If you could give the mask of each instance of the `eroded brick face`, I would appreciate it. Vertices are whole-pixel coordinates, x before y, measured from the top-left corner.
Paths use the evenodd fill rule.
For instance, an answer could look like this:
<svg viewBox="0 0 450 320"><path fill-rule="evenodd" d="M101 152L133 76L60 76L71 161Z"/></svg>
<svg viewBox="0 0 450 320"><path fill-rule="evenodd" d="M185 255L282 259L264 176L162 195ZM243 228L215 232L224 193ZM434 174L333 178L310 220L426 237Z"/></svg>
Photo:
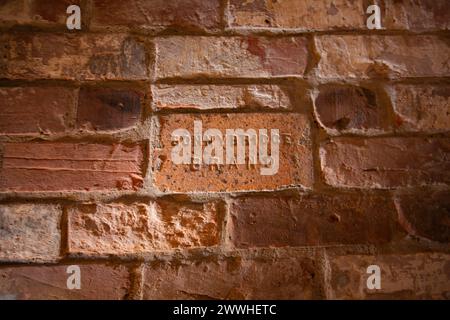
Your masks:
<svg viewBox="0 0 450 320"><path fill-rule="evenodd" d="M331 36L326 35L316 37L317 49L322 58L318 64L317 73L318 77L325 79L350 78L360 78L364 79L371 78L426 77L443 77L450 73L448 62L449 49L447 37L421 35L417 36L376 36L372 35L368 36L357 35ZM423 61L426 56L426 63Z"/></svg>
<svg viewBox="0 0 450 320"><path fill-rule="evenodd" d="M0 60L0 77L12 79L55 79L78 80L98 80L102 79L117 80L144 80L149 77L149 73L144 44L127 35L89 35L38 33L5 33L0 36L2 44Z"/></svg>
<svg viewBox="0 0 450 320"><path fill-rule="evenodd" d="M219 28L221 21L221 3L217 0L206 1L198 0L179 1L175 0L153 0L141 2L137 0L127 1L114 0L114 1L95 0L93 3L93 27L122 27L150 29L181 29L197 31L215 29Z"/></svg>
<svg viewBox="0 0 450 320"><path fill-rule="evenodd" d="M449 130L450 116L450 89L448 85L394 85L392 88L394 110L396 115L396 126L398 131L403 132L445 132Z"/></svg>
<svg viewBox="0 0 450 320"><path fill-rule="evenodd" d="M142 98L143 94L138 91L130 89L93 88L92 88L86 87L80 89L77 112L77 127L89 130L116 130L131 127L139 121L142 110Z"/></svg>
<svg viewBox="0 0 450 320"><path fill-rule="evenodd" d="M432 192L422 191L420 197L410 194L399 195L396 199L396 203L399 213L399 220L403 227L412 235L429 239L440 242L450 242L450 227L449 223L450 215L450 199L448 191L438 191Z"/></svg>
<svg viewBox="0 0 450 320"><path fill-rule="evenodd" d="M0 3L0 24L7 26L22 25L38 25L42 27L55 27L65 26L67 17L66 10L69 5L81 5L82 1L78 0L61 0L57 1L47 0L33 0L29 1L25 0L5 0Z"/></svg>
<svg viewBox="0 0 450 320"><path fill-rule="evenodd" d="M288 87L275 85L176 85L157 85L152 87L153 99L153 105L156 110L179 110L186 109L203 110L226 109L286 110L294 109L293 103L289 95L290 90Z"/></svg>
<svg viewBox="0 0 450 320"><path fill-rule="evenodd" d="M331 274L332 297L338 299L448 299L450 288L450 277L448 265L450 258L448 254L441 254L437 253L433 254L422 253L417 254L366 256L357 255L351 256L347 255L330 257L332 276ZM379 266L383 275L383 283L380 290L368 290L365 284L368 274L364 272L368 266L374 264Z"/></svg>
<svg viewBox="0 0 450 320"><path fill-rule="evenodd" d="M0 299L450 299L450 151L449 51L450 2L446 0L70 0L0 0ZM68 5L80 6L81 30L67 28ZM367 267L380 267L381 288L369 289ZM69 290L70 266L80 266L81 289ZM371 29L377 9L378 5L381 21L380 30Z"/></svg>
<svg viewBox="0 0 450 320"><path fill-rule="evenodd" d="M354 138L336 138L323 144L320 151L322 168L325 180L327 184L338 187L381 188L389 188L428 185L448 184L450 180L448 173L449 165L448 158L450 143L448 138L418 138L412 137L398 138L389 138L358 139Z"/></svg>
<svg viewBox="0 0 450 320"><path fill-rule="evenodd" d="M291 0L280 1L260 0L250 1L230 0L230 26L238 28L272 28L286 30L366 30L366 16L362 14L369 4L362 1L348 1L344 0L332 1L323 1L307 0L303 1ZM383 27L387 29L398 30L430 30L449 29L449 3L445 0L410 0L404 1L387 0L378 2L381 8Z"/></svg>
<svg viewBox="0 0 450 320"><path fill-rule="evenodd" d="M383 109L383 106L377 100L377 94L372 90L363 87L347 86L321 86L315 100L315 105L319 120L327 128L343 131L355 129L360 130L368 130L372 129L379 130L386 127L387 110Z"/></svg>
<svg viewBox="0 0 450 320"><path fill-rule="evenodd" d="M177 37L158 38L155 42L157 51L156 72L157 79L178 77L189 78L205 76L213 78L240 77L247 77L252 78L274 76L302 76L305 71L308 59L306 37L286 37L278 38L256 37ZM170 55L162 53L170 51Z"/></svg>
<svg viewBox="0 0 450 320"><path fill-rule="evenodd" d="M5 261L20 262L38 261L51 262L58 259L60 255L61 232L60 227L62 208L58 205L34 204L8 204L0 206L0 259Z"/></svg>
<svg viewBox="0 0 450 320"><path fill-rule="evenodd" d="M218 202L198 203L188 203L182 202L178 203L172 200L162 200L157 202L134 204L122 204L118 203L101 205L91 204L84 204L69 208L69 231L71 235L69 239L69 252L93 255L146 253L154 251L169 251L175 249L218 246L220 240L223 217L223 205Z"/></svg>

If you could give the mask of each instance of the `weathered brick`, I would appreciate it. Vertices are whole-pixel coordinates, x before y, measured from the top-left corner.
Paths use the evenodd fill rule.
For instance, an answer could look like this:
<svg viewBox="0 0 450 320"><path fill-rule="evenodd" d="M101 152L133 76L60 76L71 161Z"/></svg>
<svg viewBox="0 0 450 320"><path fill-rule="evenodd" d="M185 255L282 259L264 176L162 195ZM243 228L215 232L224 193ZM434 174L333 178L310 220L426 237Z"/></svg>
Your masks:
<svg viewBox="0 0 450 320"><path fill-rule="evenodd" d="M318 53L321 57L316 70L318 76L325 79L348 78L426 77L450 76L450 66L447 59L450 54L450 48L446 37L422 35L414 36L381 36L349 35L335 36L325 35L316 37L316 45Z"/></svg>
<svg viewBox="0 0 450 320"><path fill-rule="evenodd" d="M450 191L425 191L417 194L408 194L398 195L396 199L396 205L398 209L400 222L406 231L413 235L441 242L450 242Z"/></svg>
<svg viewBox="0 0 450 320"><path fill-rule="evenodd" d="M30 19L35 22L48 24L52 24L50 23L66 26L66 21L69 14L67 14L67 8L71 5L78 5L80 8L80 14L82 22L87 19L85 15L87 11L86 8L81 5L82 1L80 0L60 0L56 1L52 0L32 0L30 4Z"/></svg>
<svg viewBox="0 0 450 320"><path fill-rule="evenodd" d="M124 1L118 0L95 0L93 3L93 10L92 27L109 27L114 26L135 28L152 29L161 30L159 29L190 30L215 30L220 27L221 15L220 0L187 0L183 1L171 0Z"/></svg>
<svg viewBox="0 0 450 320"><path fill-rule="evenodd" d="M28 15L25 8L25 0L3 0L0 4L0 25L10 25L18 23L25 21L28 21Z"/></svg>
<svg viewBox="0 0 450 320"><path fill-rule="evenodd" d="M0 204L0 261L17 261L21 262L28 261L42 261L47 262L59 259L61 238L60 231L61 208L57 205L37 204Z"/></svg>
<svg viewBox="0 0 450 320"><path fill-rule="evenodd" d="M382 196L342 194L331 195L319 194L314 194L297 197L277 197L271 196L234 199L231 205L231 221L229 229L230 241L238 248L255 247L308 246L342 244L381 244L389 242L402 234L396 220L396 211L392 200Z"/></svg>
<svg viewBox="0 0 450 320"><path fill-rule="evenodd" d="M60 0L56 1L52 0L4 0L0 2L0 24L10 26L19 24L20 25L25 25L52 26L56 25L65 27L67 18L69 15L65 12L70 5L77 5L81 7L81 17L82 21L85 20L83 6L81 6L81 0Z"/></svg>
<svg viewBox="0 0 450 320"><path fill-rule="evenodd" d="M142 148L138 145L79 143L64 143L3 143L3 157L0 163L0 191L49 191L82 190L131 189L138 189L142 183L142 167L143 155Z"/></svg>
<svg viewBox="0 0 450 320"><path fill-rule="evenodd" d="M6 87L0 89L0 133L7 134L42 134L61 133L73 127L73 122L72 118L75 111L76 97L74 89L58 87Z"/></svg>
<svg viewBox="0 0 450 320"><path fill-rule="evenodd" d="M199 203L179 202L168 200L159 200L148 204L122 204L118 203L108 204L85 204L71 207L68 212L69 220L69 252L93 255L122 254L128 254L185 248L205 247L219 245L223 215L223 210L218 202Z"/></svg>
<svg viewBox="0 0 450 320"><path fill-rule="evenodd" d="M446 85L403 85L399 84L392 87L392 97L394 110L396 114L396 126L398 131L405 132L411 131L434 132L450 131L450 86Z"/></svg>
<svg viewBox="0 0 450 320"><path fill-rule="evenodd" d="M310 127L306 116L301 114L247 114L165 115L159 117L159 137L158 141L153 141L152 145L156 146L153 155L154 184L161 190L167 192L210 192L277 189L292 185L299 185L310 188L312 184L312 162L310 132ZM269 138L266 142L268 153L274 156L270 166L263 164L264 157L255 149L257 164L250 164L248 153L250 148L248 142L244 147L246 155L243 164L238 164L228 161L226 155L226 129L242 129L246 131L252 128L258 137L259 129L266 129ZM206 146L204 132L208 129L218 129L222 135L222 140L217 139L216 152L210 150L213 157L219 158L223 155L223 162L219 165L208 164L202 156L202 164L195 164L194 143L194 121L202 122L203 132L203 150ZM186 143L186 150L191 145L191 157L190 164L175 164L172 153L179 155L172 140L172 135L176 129L187 129L191 137L191 143ZM271 129L279 129L279 139L270 137L274 134ZM227 148L237 156L236 138L234 147ZM279 149L278 168L275 154L274 150ZM261 138L256 137L258 146L261 146ZM279 148L274 147L274 141L279 141ZM262 173L271 166L271 172ZM183 144L176 144L177 149ZM247 143L248 138L243 137Z"/></svg>
<svg viewBox="0 0 450 320"><path fill-rule="evenodd" d="M365 27L365 9L362 1L358 1L350 3L346 0L330 1L305 0L301 1L295 0L274 1L270 0L256 0L252 1L230 0L230 19L229 23L231 27L249 27L266 28L289 29L312 30L345 29L360 29Z"/></svg>
<svg viewBox="0 0 450 320"><path fill-rule="evenodd" d="M174 85L176 86L162 84L152 86L153 107L157 110L162 109L196 109L200 110L223 109L239 109L243 108L260 109L292 109L292 107L287 88L276 85Z"/></svg>
<svg viewBox="0 0 450 320"><path fill-rule="evenodd" d="M256 37L189 37L176 36L172 37L159 38L155 40L157 57L156 62L156 78L163 78L180 77L187 78L207 76L213 78L236 77L250 77L248 78L275 76L303 76L307 63L307 39L302 37L284 37L278 38Z"/></svg>
<svg viewBox="0 0 450 320"><path fill-rule="evenodd" d="M382 26L387 29L423 30L448 30L450 27L450 3L446 0L406 0L401 1L391 0L385 0L381 2L382 10Z"/></svg>
<svg viewBox="0 0 450 320"><path fill-rule="evenodd" d="M142 93L134 90L105 88L95 88L85 87L80 89L77 113L77 123L78 127L89 130L113 130L127 128L133 126L139 121L141 113L141 103Z"/></svg>
<svg viewBox="0 0 450 320"><path fill-rule="evenodd" d="M157 265L147 266L145 271L143 293L143 299L276 299L312 299L318 297L317 281L320 268L318 264L314 259L297 254L292 256L281 256L274 253L272 256L253 260L245 257L219 258L206 258L199 261L165 262Z"/></svg>
<svg viewBox="0 0 450 320"><path fill-rule="evenodd" d="M325 85L319 87L319 92L315 100L315 110L320 121L325 127L342 131L356 129L381 129L386 127L385 120L387 116L387 111L378 103L377 94L373 91L362 87L338 85Z"/></svg>
<svg viewBox="0 0 450 320"><path fill-rule="evenodd" d="M448 184L450 180L450 164L447 159L450 151L450 140L446 138L392 137L386 138L360 139L356 138L337 138L322 144L320 151L321 165L325 180L327 184L338 187L385 188L440 184Z"/></svg>
<svg viewBox="0 0 450 320"><path fill-rule="evenodd" d="M241 28L254 27L258 28L293 29L305 31L312 30L367 30L366 20L369 16L366 12L367 7L372 3L366 1L330 0L323 1L311 0L285 0L281 1L261 0L244 1L240 0L231 0L229 8L230 12L230 26ZM400 1L392 0L376 1L381 10L382 29L421 30L436 30L449 28L450 15L449 4L447 0L406 0Z"/></svg>
<svg viewBox="0 0 450 320"><path fill-rule="evenodd" d="M71 274L67 273L67 269L69 265L45 266L1 267L0 269L0 298L6 299L29 300L67 300L71 299L80 300L89 300L93 299L106 300L115 300L124 299L129 291L130 283L128 269L124 266L120 265L90 264L77 264L80 268L81 289L67 289L67 282L68 278Z"/></svg>
<svg viewBox="0 0 450 320"><path fill-rule="evenodd" d="M12 79L55 79L88 80L110 79L115 80L140 80L148 78L148 67L144 45L129 35L119 34L110 35L102 34L74 34L69 33L61 34L39 33L5 33L0 36L1 45L0 50L0 77Z"/></svg>
<svg viewBox="0 0 450 320"><path fill-rule="evenodd" d="M339 299L450 299L450 255L435 253L422 253L420 254L364 256L356 255L330 256L332 298ZM381 273L381 290L368 289L366 283L370 275L366 272L369 265L379 265Z"/></svg>

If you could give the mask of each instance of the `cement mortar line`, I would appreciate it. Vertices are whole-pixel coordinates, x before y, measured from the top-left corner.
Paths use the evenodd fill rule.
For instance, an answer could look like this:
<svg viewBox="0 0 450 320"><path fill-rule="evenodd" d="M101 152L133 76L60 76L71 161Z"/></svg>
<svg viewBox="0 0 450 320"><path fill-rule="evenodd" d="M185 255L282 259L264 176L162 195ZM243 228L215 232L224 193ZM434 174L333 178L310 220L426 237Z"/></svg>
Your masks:
<svg viewBox="0 0 450 320"><path fill-rule="evenodd" d="M150 251L137 253L117 254L68 254L52 261L0 261L0 269L19 266L52 266L65 265L77 263L84 265L95 264L106 264L110 265L119 264L131 267L141 264L150 264L179 263L216 259L220 261L232 258L242 258L257 261L269 261L277 258L292 257L310 257L316 259L324 251L329 255L368 255L375 256L396 254L407 255L405 254L435 253L450 254L450 249L446 243L442 243L430 241L408 239L400 241L387 243L383 245L365 244L353 244L349 245L343 244L287 247L269 247L235 248L225 249L218 246L214 247L202 247L187 249L175 249L171 251Z"/></svg>
<svg viewBox="0 0 450 320"><path fill-rule="evenodd" d="M23 143L30 142L38 144L39 143L88 143L111 144L115 143L128 144L143 144L145 148L153 149L148 144L152 142L151 138L145 133L139 133L140 130L130 130L123 133L104 133L100 134L90 133L63 134L47 135L0 135L0 145L3 143ZM326 132L326 136L320 136L320 142L342 138L352 138L356 140L384 138L450 138L450 131L431 131L427 132L419 131L397 131L393 129L391 130L379 130L368 133L361 130L354 132L345 131L340 133ZM259 114L282 113L280 112L267 112L263 113L253 112L236 112L184 113L163 113L151 116L154 117L176 115L186 115L231 114ZM305 114L302 112L282 112L285 114Z"/></svg>
<svg viewBox="0 0 450 320"><path fill-rule="evenodd" d="M31 202L44 204L57 203L64 205L71 205L81 202L88 202L99 201L104 204L117 203L142 203L160 200L171 199L179 203L202 203L212 201L220 201L229 202L235 199L250 197L299 197L313 195L340 195L344 194L365 195L395 196L399 194L408 194L421 193L425 191L433 192L444 191L450 191L450 185L444 184L436 185L400 187L387 189L363 188L348 188L328 186L324 186L314 189L290 188L275 190L252 190L236 192L207 192L163 193L150 195L143 192L136 192L130 191L129 193L117 192L91 193L71 191L63 192L20 193L10 194L4 193L5 197L1 199L0 203L5 204L17 202ZM81 193L87 197L80 197ZM55 196L55 193L60 194Z"/></svg>
<svg viewBox="0 0 450 320"><path fill-rule="evenodd" d="M209 30L198 26L196 30L183 30L183 28L175 30L165 27L151 26L147 27L109 26L85 26L75 32L68 30L64 24L58 25L47 25L36 23L17 24L5 22L0 28L0 33L42 33L65 34L78 34L82 35L91 34L95 35L126 34L133 36L144 36L149 38L172 37L176 36L193 37L203 36L208 37L243 37L251 35L265 37L285 37L313 35L318 36L341 36L345 35L380 36L399 36L436 35L448 36L450 30L444 28L422 29L388 29L370 30L366 28L359 27L355 28L313 29L301 28L278 28L256 27L240 27L210 28Z"/></svg>
<svg viewBox="0 0 450 320"><path fill-rule="evenodd" d="M0 79L0 88L17 87L64 87L76 89L79 88L102 88L125 89L139 89L145 92L150 86L165 85L197 85L224 86L267 85L278 85L289 88L293 88L298 86L308 89L322 85L383 85L406 84L421 86L429 84L444 85L450 85L450 75L446 76L432 77L405 77L387 78L383 77L377 78L347 78L343 77L337 78L323 78L311 75L301 76L292 76L286 76L252 77L227 77L219 78L215 77L211 78L206 76L185 78L183 77L137 80L86 80L64 79L12 79L4 78ZM310 72L314 72L315 66Z"/></svg>
<svg viewBox="0 0 450 320"><path fill-rule="evenodd" d="M84 191L55 191L33 192L18 192L4 191L0 192L0 203L40 201L44 203L57 202L62 200L68 203L77 202L91 202L98 201L103 203L126 202L131 202L130 199L134 199L133 202L152 201L167 198L180 198L184 197L196 202L219 200L235 199L235 198L259 196L300 196L318 194L327 194L331 195L346 194L372 194L387 195L407 193L422 192L425 190L434 191L445 191L450 190L450 185L446 184L434 184L422 186L409 186L385 188L369 188L334 186L329 186L325 184L318 184L318 187L309 188L295 187L288 187L276 189L231 191L219 192L167 192L149 192L148 190L128 191L109 190L88 192Z"/></svg>

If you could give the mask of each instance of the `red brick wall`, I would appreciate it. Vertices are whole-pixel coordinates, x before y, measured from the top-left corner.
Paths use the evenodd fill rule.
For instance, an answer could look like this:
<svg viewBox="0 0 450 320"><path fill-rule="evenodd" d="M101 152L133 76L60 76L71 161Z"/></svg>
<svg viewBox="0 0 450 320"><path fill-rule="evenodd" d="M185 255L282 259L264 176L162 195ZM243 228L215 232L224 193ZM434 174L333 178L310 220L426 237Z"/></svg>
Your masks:
<svg viewBox="0 0 450 320"><path fill-rule="evenodd" d="M383 30L367 30L365 10L372 1L324 0L213 0L83 1L0 0L0 298L121 299L234 299L318 299L419 298L450 299L450 8L448 0L379 0ZM222 167L177 165L171 161L171 133L178 128L192 129L195 121L202 121L204 128L280 129L279 170L273 175L261 175L259 169L243 165ZM82 30L66 29L66 7L72 3L81 6ZM67 265L80 265L82 289L66 289ZM381 266L381 290L366 288L367 267L373 264Z"/></svg>

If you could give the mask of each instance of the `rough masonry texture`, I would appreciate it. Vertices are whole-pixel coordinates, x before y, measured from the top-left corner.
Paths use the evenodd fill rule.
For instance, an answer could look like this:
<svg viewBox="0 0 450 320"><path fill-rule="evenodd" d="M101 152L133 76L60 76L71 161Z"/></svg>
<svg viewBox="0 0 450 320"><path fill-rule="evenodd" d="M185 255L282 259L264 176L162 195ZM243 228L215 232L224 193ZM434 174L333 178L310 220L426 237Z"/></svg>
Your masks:
<svg viewBox="0 0 450 320"><path fill-rule="evenodd" d="M0 9L0 299L450 299L450 2L446 0L379 0L382 30L368 30L366 9L373 2L362 0L73 0L3 0ZM67 6L78 5L81 10L81 30L67 30ZM380 266L381 289L367 288L367 266ZM68 266L80 266L81 290L68 290ZM233 136L227 144L227 131L244 133L241 140ZM180 132L190 137L181 139Z"/></svg>

